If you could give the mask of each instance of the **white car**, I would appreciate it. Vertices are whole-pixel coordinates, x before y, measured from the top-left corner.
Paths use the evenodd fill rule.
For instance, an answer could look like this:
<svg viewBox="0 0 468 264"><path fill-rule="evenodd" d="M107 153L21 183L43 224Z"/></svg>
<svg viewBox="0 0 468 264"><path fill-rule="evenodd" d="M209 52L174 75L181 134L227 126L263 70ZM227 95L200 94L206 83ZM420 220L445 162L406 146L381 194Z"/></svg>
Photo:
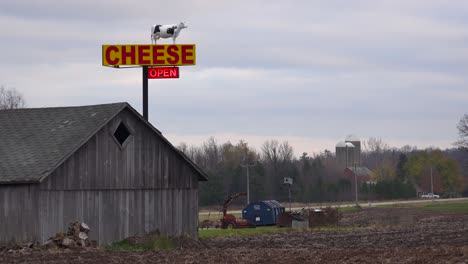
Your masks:
<svg viewBox="0 0 468 264"><path fill-rule="evenodd" d="M431 193L426 193L428 194L423 194L422 193L421 198L434 199L439 199L440 197L439 195Z"/></svg>

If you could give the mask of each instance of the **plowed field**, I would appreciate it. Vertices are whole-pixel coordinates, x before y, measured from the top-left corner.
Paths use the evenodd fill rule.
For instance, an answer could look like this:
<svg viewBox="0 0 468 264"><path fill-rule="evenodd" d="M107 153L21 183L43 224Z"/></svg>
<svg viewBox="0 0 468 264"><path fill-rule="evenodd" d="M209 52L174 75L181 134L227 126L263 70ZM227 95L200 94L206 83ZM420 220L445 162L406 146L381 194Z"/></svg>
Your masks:
<svg viewBox="0 0 468 264"><path fill-rule="evenodd" d="M37 250L10 253L5 250L0 254L0 263L163 263L322 263L468 263L468 213L445 213L412 209L367 208L357 212L345 213L341 223L342 228L286 232L251 236L220 237L203 239L200 244L194 243L175 250L111 251L100 249L72 250Z"/></svg>

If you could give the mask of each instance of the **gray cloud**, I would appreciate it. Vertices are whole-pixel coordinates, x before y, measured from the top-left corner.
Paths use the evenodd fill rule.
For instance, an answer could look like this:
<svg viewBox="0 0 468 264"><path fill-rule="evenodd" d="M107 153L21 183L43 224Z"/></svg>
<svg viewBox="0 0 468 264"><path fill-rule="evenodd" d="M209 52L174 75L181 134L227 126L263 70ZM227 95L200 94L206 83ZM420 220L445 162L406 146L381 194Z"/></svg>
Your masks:
<svg viewBox="0 0 468 264"><path fill-rule="evenodd" d="M101 67L101 44L150 43L149 30L152 24L186 21L189 27L180 34L179 43L197 43L197 66L181 68L181 80L150 81L150 119L156 126L170 135L197 135L234 134L258 140L263 137L294 138L296 143L309 138L332 142L351 132L364 136L381 136L391 142L446 147L456 138L456 121L466 112L468 72L468 3L464 1L345 1L307 1L240 1L233 2L211 1L151 1L7 1L0 4L0 34L0 84L18 89L25 95L29 106L75 105L123 101L128 101L137 109L141 109L141 69L114 69Z"/></svg>

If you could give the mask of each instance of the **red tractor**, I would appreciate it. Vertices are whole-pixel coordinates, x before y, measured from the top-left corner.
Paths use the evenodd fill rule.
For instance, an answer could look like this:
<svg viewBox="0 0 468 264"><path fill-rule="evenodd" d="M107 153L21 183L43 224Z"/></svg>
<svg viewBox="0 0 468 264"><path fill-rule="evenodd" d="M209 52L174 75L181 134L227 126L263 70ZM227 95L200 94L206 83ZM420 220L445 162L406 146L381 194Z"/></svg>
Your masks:
<svg viewBox="0 0 468 264"><path fill-rule="evenodd" d="M221 228L223 229L230 228L228 229L236 228L255 227L255 225L251 225L247 220L243 219L236 219L236 217L235 216L231 214L227 214L227 209L230 204L236 199L241 196L246 196L246 192L242 192L234 195L229 196L224 202L222 210L223 214L222 220L221 218L220 220L221 224Z"/></svg>

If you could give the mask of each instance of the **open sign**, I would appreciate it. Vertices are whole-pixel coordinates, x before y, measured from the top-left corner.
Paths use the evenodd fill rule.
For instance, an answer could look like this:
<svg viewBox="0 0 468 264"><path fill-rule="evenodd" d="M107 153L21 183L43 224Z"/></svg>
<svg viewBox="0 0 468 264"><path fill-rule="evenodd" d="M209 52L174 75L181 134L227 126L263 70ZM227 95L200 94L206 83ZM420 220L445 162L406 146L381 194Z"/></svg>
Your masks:
<svg viewBox="0 0 468 264"><path fill-rule="evenodd" d="M164 79L175 78L179 78L179 67L154 67L152 68L148 68L148 79Z"/></svg>

